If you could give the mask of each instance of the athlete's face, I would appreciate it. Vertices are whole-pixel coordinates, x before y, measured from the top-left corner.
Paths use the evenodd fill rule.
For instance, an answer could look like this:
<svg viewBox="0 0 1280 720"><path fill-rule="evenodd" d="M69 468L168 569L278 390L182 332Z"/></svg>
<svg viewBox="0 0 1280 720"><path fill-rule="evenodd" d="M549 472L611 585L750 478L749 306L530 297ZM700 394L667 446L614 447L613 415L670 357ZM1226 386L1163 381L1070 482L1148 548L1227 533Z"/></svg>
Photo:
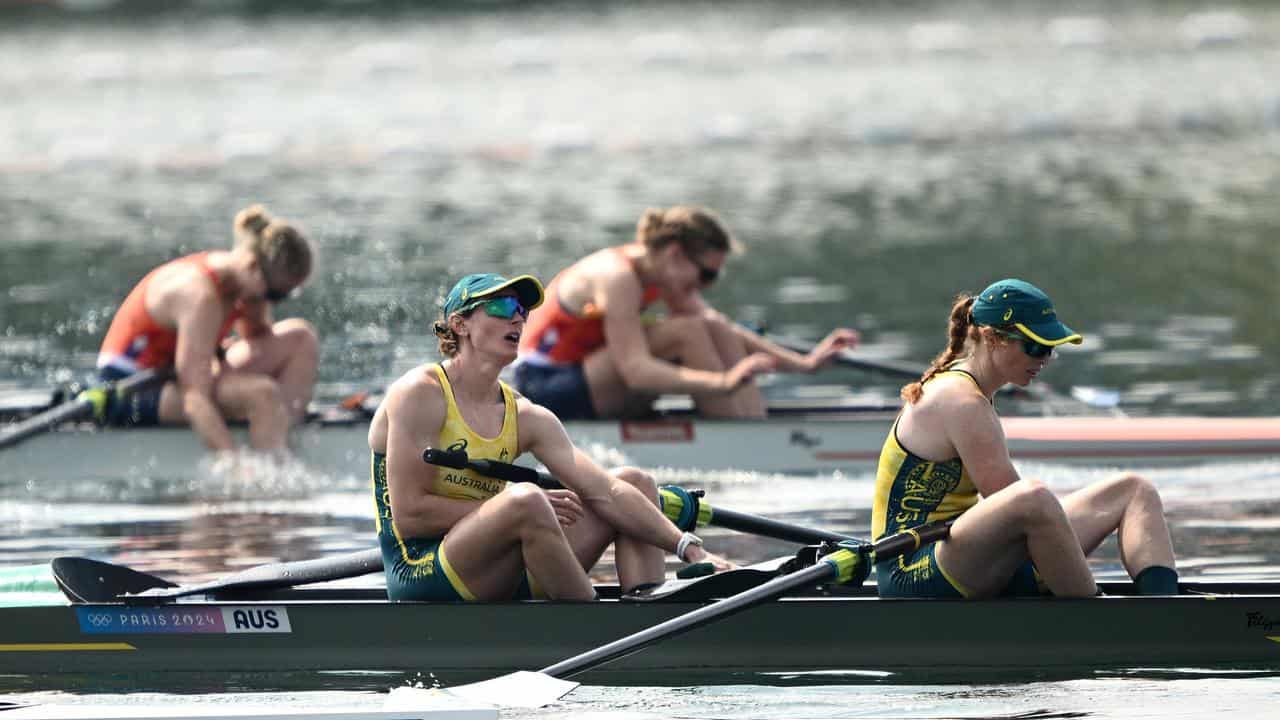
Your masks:
<svg viewBox="0 0 1280 720"><path fill-rule="evenodd" d="M719 277L727 258L727 253L715 250L709 250L696 254L687 251L677 243L673 243L668 249L670 288L680 294L703 290L713 284Z"/></svg>
<svg viewBox="0 0 1280 720"><path fill-rule="evenodd" d="M1029 341L1020 335L1016 336L991 328L984 328L984 340L991 345L993 359L1008 382L1023 387L1027 386L1035 379L1056 354L1051 348L1046 352L1037 344ZM1027 352L1027 346L1032 346L1032 353Z"/></svg>
<svg viewBox="0 0 1280 720"><path fill-rule="evenodd" d="M506 362L514 361L528 311L520 303L514 290L504 290L471 305L465 313L465 317L458 317L456 330L470 338L471 344L479 351L508 358Z"/></svg>

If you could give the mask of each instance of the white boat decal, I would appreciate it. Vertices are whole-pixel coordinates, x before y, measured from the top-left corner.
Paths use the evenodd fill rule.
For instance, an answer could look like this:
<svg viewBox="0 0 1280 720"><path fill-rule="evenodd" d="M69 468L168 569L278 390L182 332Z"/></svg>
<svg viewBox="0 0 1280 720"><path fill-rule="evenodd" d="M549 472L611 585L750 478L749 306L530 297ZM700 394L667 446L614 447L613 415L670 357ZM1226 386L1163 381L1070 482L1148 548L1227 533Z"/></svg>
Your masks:
<svg viewBox="0 0 1280 720"><path fill-rule="evenodd" d="M82 634L187 634L292 633L287 608L279 606L240 606L185 608L179 606L169 607L137 607L77 606L75 610Z"/></svg>

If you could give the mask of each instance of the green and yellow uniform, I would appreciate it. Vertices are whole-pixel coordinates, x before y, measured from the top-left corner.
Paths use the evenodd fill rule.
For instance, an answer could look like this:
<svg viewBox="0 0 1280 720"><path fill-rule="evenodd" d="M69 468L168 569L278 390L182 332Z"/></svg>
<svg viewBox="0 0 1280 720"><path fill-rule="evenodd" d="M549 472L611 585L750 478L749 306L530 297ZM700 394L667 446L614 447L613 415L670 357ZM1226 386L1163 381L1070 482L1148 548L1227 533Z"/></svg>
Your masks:
<svg viewBox="0 0 1280 720"><path fill-rule="evenodd" d="M872 533L874 540L931 522L956 518L979 502L979 494L959 457L943 461L926 460L905 448L897 437L898 420L894 421L882 449L877 472L873 504ZM947 574L937 561L935 554L937 544L930 544L911 553L877 563L876 574L880 595L884 597L971 597L973 593ZM1004 594L1039 594L1033 567L1028 561L1015 575ZM948 370L937 374L931 380L948 375L963 375L977 385L977 380L965 370Z"/></svg>
<svg viewBox="0 0 1280 720"><path fill-rule="evenodd" d="M475 596L451 567L441 545L443 537L404 537L393 521L387 479L385 454L374 452L372 456L372 481L376 510L376 526L380 544L389 597L393 600L476 600ZM518 454L517 412L515 394L505 383L499 382L505 409L502 429L496 437L485 437L473 431L461 416L447 375L441 365L432 365L447 402L446 416L439 435L439 446L465 450L470 457L512 462ZM500 493L507 483L466 470L440 468L429 492L448 498L483 501Z"/></svg>

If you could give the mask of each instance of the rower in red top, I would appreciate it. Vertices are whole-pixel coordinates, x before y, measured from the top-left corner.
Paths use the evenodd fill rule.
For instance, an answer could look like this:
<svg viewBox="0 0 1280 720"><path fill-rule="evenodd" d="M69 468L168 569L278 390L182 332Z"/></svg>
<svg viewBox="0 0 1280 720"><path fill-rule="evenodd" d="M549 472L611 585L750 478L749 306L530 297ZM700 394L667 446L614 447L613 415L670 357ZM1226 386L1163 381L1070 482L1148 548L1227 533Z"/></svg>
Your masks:
<svg viewBox="0 0 1280 720"><path fill-rule="evenodd" d="M149 272L132 290L117 311L101 347L97 363L101 380L117 380L147 368L173 367L177 378L156 389L139 391L107 405L102 420L114 425L189 424L209 448L218 452L235 449L226 420L248 420L250 446L258 451L283 452L290 423L303 417L312 394L318 361L318 335L307 321L295 318L273 322L271 305L289 297L310 275L314 255L309 241L293 224L274 218L256 204L239 212L233 222L234 248L201 252L170 261Z"/></svg>
<svg viewBox="0 0 1280 720"><path fill-rule="evenodd" d="M737 244L712 212L698 207L680 206L646 210L638 223L634 243L598 250L559 273L547 288L548 302L531 314L520 344L515 376L519 391L565 420L634 415L645 412L659 393L691 393L701 414L708 417L765 417L767 407L753 378L758 372L813 372L858 341L858 333L846 328L834 330L806 356L787 350L734 323L706 303L701 292L715 282ZM666 305L667 317L655 319L646 313L659 299Z"/></svg>

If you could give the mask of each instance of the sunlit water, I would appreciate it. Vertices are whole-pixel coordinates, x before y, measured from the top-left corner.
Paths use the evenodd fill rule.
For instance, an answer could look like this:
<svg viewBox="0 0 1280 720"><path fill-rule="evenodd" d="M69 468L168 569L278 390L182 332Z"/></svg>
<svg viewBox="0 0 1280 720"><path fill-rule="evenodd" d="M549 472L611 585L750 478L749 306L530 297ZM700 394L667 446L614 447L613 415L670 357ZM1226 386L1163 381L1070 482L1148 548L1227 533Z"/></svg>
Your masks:
<svg viewBox="0 0 1280 720"><path fill-rule="evenodd" d="M809 337L842 322L862 329L873 356L923 361L939 349L949 297L1004 275L1023 275L1051 290L1062 314L1089 339L1057 361L1045 379L1064 393L1080 385L1118 391L1128 413L1274 414L1280 391L1280 336L1275 331L1280 133L1280 14L1265 5L1207 15L1201 7L1086 8L1069 16L1053 7L924 6L907 12L756 3L735 8L535 6L527 10L247 18L201 14L68 22L0 22L0 389L47 388L86 374L115 303L158 260L225 242L234 210L256 200L305 224L323 248L323 268L304 295L281 309L313 319L324 337L323 379L328 393L379 385L434 353L424 330L454 277L478 268L549 275L582 252L626 239L643 207L695 201L718 209L750 249L709 296L734 317ZM0 567L35 565L63 553L99 557L188 583L276 559L293 560L365 548L374 541L366 479L289 466L233 480L204 460L178 479L118 476L64 483L0 476ZM1280 682L1271 677L1134 671L1059 682L919 686L869 674L747 678L736 684L645 688L585 687L550 709L504 713L504 717L897 718L1010 715L1038 710L1128 718L1280 715ZM1166 499L1184 578L1280 580L1280 463L1267 461L1150 471ZM743 473L691 473L672 469L661 479L704 487L718 505L861 534L869 531L870 478L864 475L801 478ZM389 678L209 679L175 694L126 695L133 681L87 680L58 690L19 684L8 700L230 703L263 700L282 705L380 704ZM743 563L787 553L795 548L709 530L708 543ZM1021 468L1067 493L1108 470L1028 465ZM890 383L841 370L822 379L836 393ZM1122 576L1114 544L1103 545L1093 563L1100 578ZM770 392L796 391L808 378L774 383Z"/></svg>

